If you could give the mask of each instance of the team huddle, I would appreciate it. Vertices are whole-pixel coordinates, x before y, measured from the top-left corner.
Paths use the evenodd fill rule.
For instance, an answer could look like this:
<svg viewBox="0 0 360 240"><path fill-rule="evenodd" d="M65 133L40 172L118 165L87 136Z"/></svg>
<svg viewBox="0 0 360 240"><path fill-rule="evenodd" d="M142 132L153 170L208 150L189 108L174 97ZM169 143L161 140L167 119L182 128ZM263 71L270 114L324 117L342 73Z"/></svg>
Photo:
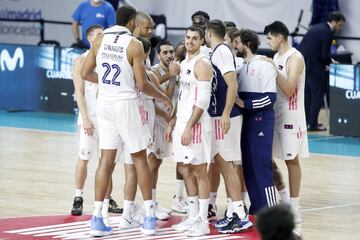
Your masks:
<svg viewBox="0 0 360 240"><path fill-rule="evenodd" d="M192 17L193 24L185 32L185 39L174 47L170 42L163 40L156 46L159 63L152 67L149 58L153 23L150 16L130 6L123 6L117 10L116 25L104 30L98 24L91 27L85 32L92 48L76 59L74 66L74 82L79 110L79 159L76 171L76 190L72 215L82 215L82 191L85 181L88 160L99 157L98 148L102 152L95 178L95 200L90 232L91 236L105 236L113 233L108 218L108 211L118 212L118 208L110 196L112 188L112 175L116 162L123 159L125 176L123 213L118 224L118 229L140 228L143 234L156 234L156 221L169 219L171 211L160 206L156 198L156 188L159 169L164 158L172 158L176 163L176 192L171 207L174 212L188 213L181 222L172 226L175 230L182 231L188 236L201 236L210 234L209 221L215 226L219 233L235 233L249 229L253 225L248 216L257 214L263 209L277 204L276 189L281 197L280 202L290 204L296 223L300 223L299 197L301 177L300 158L308 157L308 148L304 104L305 67L302 54L290 46L287 40L289 31L282 22L276 21L265 27L265 33L271 48L277 52L273 59L255 54L260 44L258 34L248 29L238 29L230 23L219 20L210 20L208 14L202 11L195 12ZM227 198L226 212L222 218L217 218L216 197L221 175L223 176ZM286 160L289 176L289 192L273 158ZM134 203L138 183L144 200L143 206ZM185 186L186 198L182 190Z"/></svg>

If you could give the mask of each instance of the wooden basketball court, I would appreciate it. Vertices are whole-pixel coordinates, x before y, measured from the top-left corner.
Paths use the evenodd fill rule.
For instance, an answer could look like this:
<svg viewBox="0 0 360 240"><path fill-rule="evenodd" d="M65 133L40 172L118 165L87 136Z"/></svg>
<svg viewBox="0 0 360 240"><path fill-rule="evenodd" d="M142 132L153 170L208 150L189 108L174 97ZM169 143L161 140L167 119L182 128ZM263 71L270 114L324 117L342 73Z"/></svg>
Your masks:
<svg viewBox="0 0 360 240"><path fill-rule="evenodd" d="M77 157L77 147L76 132L61 132L5 127L0 127L0 219L30 216L70 215L74 192L74 174ZM303 220L302 227L304 239L335 239L360 239L359 233L360 223L357 218L360 212L360 155L354 156L354 151L360 152L360 141L356 139L350 143L332 144L338 137L330 136L315 136L309 140L311 150L318 145L323 147L325 152L330 152L337 148L341 148L338 152L342 153L348 149L348 156L312 153L310 158L302 161L303 177L300 202ZM175 164L171 161L164 161L160 170L157 197L162 207L170 208L171 200L175 191ZM94 196L94 173L98 162L90 162L89 167L84 199L85 203L84 208L86 214L91 214ZM112 197L122 206L122 193L124 174L120 163L116 168L113 177L114 186ZM221 184L217 201L220 215L225 209L226 199L223 184ZM287 178L285 163L278 162L283 174ZM138 193L137 199L141 199ZM215 237L211 239L220 239Z"/></svg>

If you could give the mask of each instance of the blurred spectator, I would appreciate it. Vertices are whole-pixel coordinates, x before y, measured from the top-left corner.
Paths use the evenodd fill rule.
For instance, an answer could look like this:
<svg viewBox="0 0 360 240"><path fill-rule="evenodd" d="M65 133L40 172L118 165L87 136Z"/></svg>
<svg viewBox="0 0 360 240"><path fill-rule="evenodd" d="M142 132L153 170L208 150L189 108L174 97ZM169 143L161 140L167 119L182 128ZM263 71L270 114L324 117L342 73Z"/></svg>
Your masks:
<svg viewBox="0 0 360 240"><path fill-rule="evenodd" d="M227 29L232 28L236 28L237 27L235 23L232 21L224 21L224 25L225 24Z"/></svg>
<svg viewBox="0 0 360 240"><path fill-rule="evenodd" d="M321 107L323 104L323 99L326 89L325 81L328 67L331 62L330 51L331 43L334 37L334 34L340 32L343 27L346 18L339 12L334 12L329 15L328 21L323 23L319 23L313 26L305 35L299 46L299 50L303 55L305 60L306 68L305 95L305 104L306 118L309 131L324 131L327 129L318 124L318 117Z"/></svg>
<svg viewBox="0 0 360 240"><path fill-rule="evenodd" d="M316 24L319 23L326 22L330 13L339 10L338 0L313 0L312 7L312 18L310 24L311 26Z"/></svg>
<svg viewBox="0 0 360 240"><path fill-rule="evenodd" d="M86 0L81 3L77 8L73 14L72 32L76 40L76 44L72 46L81 47L85 47L89 49L90 45L86 37L86 32L89 27L93 25L97 24L103 27L103 28L107 28L115 24L115 11L111 4L103 0ZM80 40L79 24L82 24L81 29L82 37Z"/></svg>
<svg viewBox="0 0 360 240"><path fill-rule="evenodd" d="M257 220L257 228L261 236L261 240L299 240L302 238L294 232L295 227L294 218L289 205L278 205L272 207L263 209L258 215Z"/></svg>

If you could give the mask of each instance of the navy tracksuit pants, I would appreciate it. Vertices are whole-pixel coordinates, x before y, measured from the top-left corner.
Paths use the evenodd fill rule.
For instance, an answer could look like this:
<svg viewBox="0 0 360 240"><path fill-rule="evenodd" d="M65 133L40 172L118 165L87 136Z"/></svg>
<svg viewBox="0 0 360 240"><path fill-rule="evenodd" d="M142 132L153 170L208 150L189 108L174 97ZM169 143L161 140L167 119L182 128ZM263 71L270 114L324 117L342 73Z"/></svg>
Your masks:
<svg viewBox="0 0 360 240"><path fill-rule="evenodd" d="M276 201L275 188L273 184L272 163L272 148L274 124L274 116L273 111L264 110L264 111L248 114L244 112L244 117L242 129L241 144L243 169L245 181L248 191L251 203L249 211L250 214L257 214L259 210L265 207L276 205Z"/></svg>

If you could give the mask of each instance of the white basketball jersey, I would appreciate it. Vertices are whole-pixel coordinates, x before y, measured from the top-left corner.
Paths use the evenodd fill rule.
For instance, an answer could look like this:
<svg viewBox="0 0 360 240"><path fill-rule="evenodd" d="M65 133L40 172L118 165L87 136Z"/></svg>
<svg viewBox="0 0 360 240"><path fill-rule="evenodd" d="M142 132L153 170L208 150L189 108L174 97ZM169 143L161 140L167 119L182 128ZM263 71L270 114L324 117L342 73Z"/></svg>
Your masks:
<svg viewBox="0 0 360 240"><path fill-rule="evenodd" d="M96 121L96 96L98 89L98 84L92 83L88 81L84 81L84 97L86 109L87 114L89 118L92 122L95 121ZM79 110L78 120L78 124L82 124L82 119L80 111ZM84 52L81 56L85 58L87 55L89 51Z"/></svg>
<svg viewBox="0 0 360 240"><path fill-rule="evenodd" d="M200 47L200 53L202 54L210 60L212 55L213 51L212 49L204 45Z"/></svg>
<svg viewBox="0 0 360 240"><path fill-rule="evenodd" d="M119 26L114 26L104 31L103 39L96 58L96 65L99 81L99 86L98 101L105 102L112 102L120 100L133 99L139 97L139 92L135 85L135 80L133 71L133 67L129 63L127 57L127 47L134 38L126 27Z"/></svg>
<svg viewBox="0 0 360 240"><path fill-rule="evenodd" d="M281 89L277 85L277 99L274 106L275 114L275 130L280 131L291 132L295 133L299 131L307 131L306 123L304 103L305 73L305 65L300 77L300 79L293 95L289 98L283 93ZM278 70L287 81L288 77L286 68L287 60L295 53L301 53L293 47L284 54L285 55L280 56L277 52L274 57L274 61Z"/></svg>
<svg viewBox="0 0 360 240"><path fill-rule="evenodd" d="M154 100L154 97L149 96L142 92L140 92L141 97L145 100ZM146 70L146 80L150 81L151 83L151 80Z"/></svg>
<svg viewBox="0 0 360 240"><path fill-rule="evenodd" d="M177 112L176 116L178 121L187 122L191 116L193 111L193 108L196 102L198 95L198 81L196 78L194 70L196 62L200 59L207 56L203 54L199 53L198 55L194 57L189 61L187 56L184 61L181 62L180 83L180 90L178 100L177 108ZM200 119L199 122L204 119L211 119L207 111L208 110L204 110L203 114Z"/></svg>

